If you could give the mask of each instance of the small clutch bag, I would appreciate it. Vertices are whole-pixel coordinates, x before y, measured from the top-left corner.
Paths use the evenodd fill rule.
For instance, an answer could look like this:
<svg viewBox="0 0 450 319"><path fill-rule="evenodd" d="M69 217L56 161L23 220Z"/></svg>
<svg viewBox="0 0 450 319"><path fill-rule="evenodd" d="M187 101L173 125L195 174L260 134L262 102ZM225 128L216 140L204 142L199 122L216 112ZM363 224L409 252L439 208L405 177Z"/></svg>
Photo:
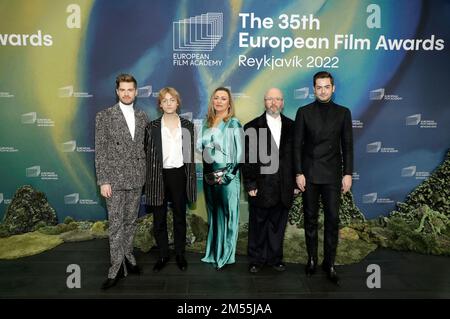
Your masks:
<svg viewBox="0 0 450 319"><path fill-rule="evenodd" d="M206 183L210 185L214 185L218 183L220 177L222 177L226 172L226 168L222 168L222 169L210 173L204 174L204 176L203 177Z"/></svg>

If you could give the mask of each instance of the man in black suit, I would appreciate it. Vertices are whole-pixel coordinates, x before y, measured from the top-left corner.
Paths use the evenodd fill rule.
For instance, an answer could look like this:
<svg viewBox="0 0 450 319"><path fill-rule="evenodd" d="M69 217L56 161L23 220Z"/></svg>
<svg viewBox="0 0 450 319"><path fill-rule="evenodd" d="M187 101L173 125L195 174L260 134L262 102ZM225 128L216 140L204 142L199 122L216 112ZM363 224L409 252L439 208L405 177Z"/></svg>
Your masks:
<svg viewBox="0 0 450 319"><path fill-rule="evenodd" d="M308 260L305 271L309 275L314 274L317 266L319 197L321 197L324 208L324 258L322 266L327 275L328 279L335 283L339 280L334 265L338 240L339 211L341 192L347 192L352 185L353 155L352 123L350 109L333 103L332 98L335 88L332 75L327 72L319 72L314 75L313 83L316 100L312 103L300 108L297 112L295 121L294 152L296 183L303 193L304 217L305 232Z"/></svg>
<svg viewBox="0 0 450 319"><path fill-rule="evenodd" d="M282 261L283 255L283 241L288 215L293 199L295 184L292 149L294 122L290 119L281 114L284 103L282 92L275 87L267 91L264 97L265 112L244 126L246 137L245 151L246 159L243 169L243 180L245 189L248 193L249 209L249 224L248 243L249 271L256 274L264 264L272 266L275 270L284 271L286 267Z"/></svg>

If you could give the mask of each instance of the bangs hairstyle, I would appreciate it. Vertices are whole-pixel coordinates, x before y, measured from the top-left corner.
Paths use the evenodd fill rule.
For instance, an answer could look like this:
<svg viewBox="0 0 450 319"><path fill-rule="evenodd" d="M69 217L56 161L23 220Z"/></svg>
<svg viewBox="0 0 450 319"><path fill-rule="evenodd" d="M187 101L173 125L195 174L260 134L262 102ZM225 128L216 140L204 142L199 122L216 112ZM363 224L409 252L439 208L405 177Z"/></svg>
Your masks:
<svg viewBox="0 0 450 319"><path fill-rule="evenodd" d="M210 98L208 107L207 120L207 127L211 127L213 126L216 115L213 103L215 94L219 91L223 91L227 93L229 100L229 105L228 112L227 116L222 121L226 122L232 117L235 115L235 111L234 104L232 97L231 92L228 88L222 87L220 87L215 89Z"/></svg>
<svg viewBox="0 0 450 319"><path fill-rule="evenodd" d="M159 91L158 100L158 106L159 106L161 111L163 112L163 111L161 107L162 101L163 100L165 95L168 93L175 99L178 105L177 108L177 113L180 109L181 105L181 99L180 95L176 89L172 87L165 87Z"/></svg>

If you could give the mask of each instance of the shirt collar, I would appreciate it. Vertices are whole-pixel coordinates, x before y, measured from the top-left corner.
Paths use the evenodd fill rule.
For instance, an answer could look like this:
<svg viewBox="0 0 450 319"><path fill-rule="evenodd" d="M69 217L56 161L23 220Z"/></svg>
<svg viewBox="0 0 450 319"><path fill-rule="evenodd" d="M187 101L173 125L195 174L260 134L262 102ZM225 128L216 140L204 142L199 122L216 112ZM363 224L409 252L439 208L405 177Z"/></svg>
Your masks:
<svg viewBox="0 0 450 319"><path fill-rule="evenodd" d="M129 105L126 105L119 101L119 105L122 110L128 111L132 111L134 106L134 103Z"/></svg>
<svg viewBox="0 0 450 319"><path fill-rule="evenodd" d="M273 117L266 112L266 116L267 122L276 123L281 123L281 115L280 115L276 118Z"/></svg>

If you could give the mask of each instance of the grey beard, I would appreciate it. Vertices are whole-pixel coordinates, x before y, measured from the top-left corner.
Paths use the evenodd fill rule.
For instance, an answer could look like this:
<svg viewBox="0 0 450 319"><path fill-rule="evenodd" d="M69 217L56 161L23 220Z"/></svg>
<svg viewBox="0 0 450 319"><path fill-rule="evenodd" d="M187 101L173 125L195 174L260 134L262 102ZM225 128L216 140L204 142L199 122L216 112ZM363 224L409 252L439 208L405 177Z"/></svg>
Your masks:
<svg viewBox="0 0 450 319"><path fill-rule="evenodd" d="M275 112L269 109L266 109L267 114L268 114L272 116L276 116L280 115L281 111L280 110L276 111Z"/></svg>

